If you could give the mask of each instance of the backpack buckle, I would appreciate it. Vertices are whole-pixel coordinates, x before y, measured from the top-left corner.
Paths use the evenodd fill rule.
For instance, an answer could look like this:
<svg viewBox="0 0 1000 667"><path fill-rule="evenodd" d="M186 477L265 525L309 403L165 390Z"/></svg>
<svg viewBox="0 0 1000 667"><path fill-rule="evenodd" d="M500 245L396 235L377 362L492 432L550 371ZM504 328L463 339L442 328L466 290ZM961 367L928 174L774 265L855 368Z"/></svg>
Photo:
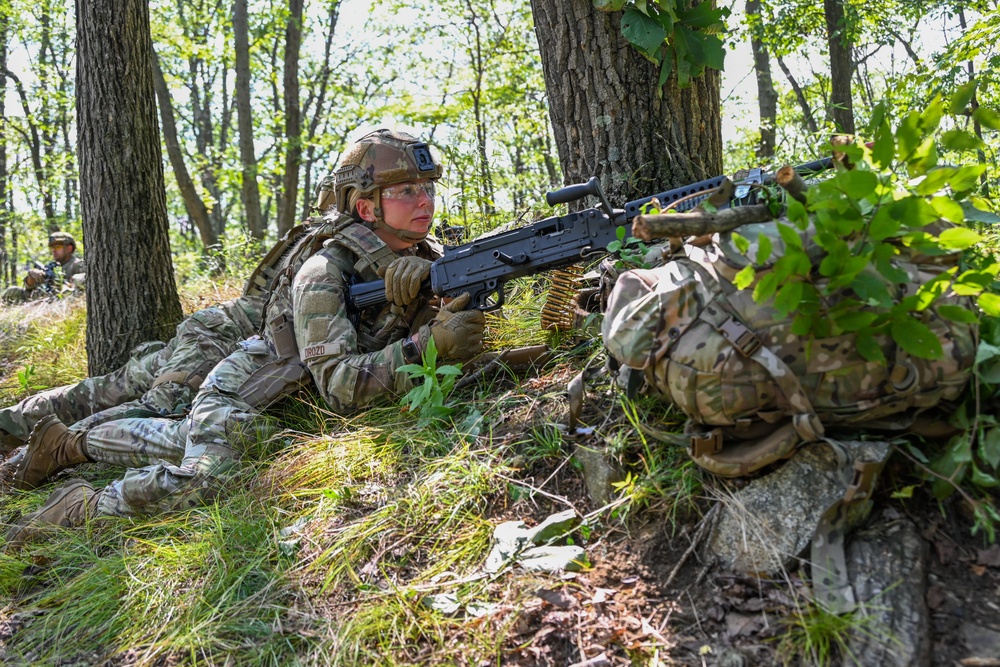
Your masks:
<svg viewBox="0 0 1000 667"><path fill-rule="evenodd" d="M698 458L708 455L713 455L721 451L723 444L723 434L721 429L716 428L706 433L700 433L692 434L690 440L690 453L693 458Z"/></svg>
<svg viewBox="0 0 1000 667"><path fill-rule="evenodd" d="M747 357L751 357L762 345L758 337L745 325L734 317L730 316L718 327L718 331L742 354Z"/></svg>
<svg viewBox="0 0 1000 667"><path fill-rule="evenodd" d="M843 499L845 503L849 503L856 499L859 500L870 497L874 486L875 481L882 467L882 463L877 461L859 461L855 460L853 468L854 468L852 481L846 490Z"/></svg>

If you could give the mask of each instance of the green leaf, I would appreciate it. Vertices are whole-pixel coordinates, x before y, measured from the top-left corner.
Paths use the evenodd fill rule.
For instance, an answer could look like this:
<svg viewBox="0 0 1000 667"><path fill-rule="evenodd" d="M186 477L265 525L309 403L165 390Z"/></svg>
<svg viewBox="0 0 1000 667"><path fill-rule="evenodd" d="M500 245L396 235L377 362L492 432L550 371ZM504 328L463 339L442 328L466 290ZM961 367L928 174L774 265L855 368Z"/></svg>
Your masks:
<svg viewBox="0 0 1000 667"><path fill-rule="evenodd" d="M924 131L925 136L931 134L937 129L944 114L944 107L940 96L936 96L925 109L921 115L920 122L921 129Z"/></svg>
<svg viewBox="0 0 1000 667"><path fill-rule="evenodd" d="M802 298L803 290L803 283L800 281L793 281L784 285L777 293L775 300L775 307L785 315L797 309Z"/></svg>
<svg viewBox="0 0 1000 667"><path fill-rule="evenodd" d="M872 114L868 124L865 130L865 135L872 136L886 123L886 114L887 106L885 100L880 100L872 109Z"/></svg>
<svg viewBox="0 0 1000 667"><path fill-rule="evenodd" d="M756 278L756 273L753 266L748 265L739 271L734 278L733 282L736 287L741 290L745 289L751 285Z"/></svg>
<svg viewBox="0 0 1000 667"><path fill-rule="evenodd" d="M984 472L973 462L972 467L971 483L983 488L992 488L1000 486L1000 481L994 476Z"/></svg>
<svg viewBox="0 0 1000 667"><path fill-rule="evenodd" d="M875 189L878 183L878 179L874 173L855 169L837 174L836 179L840 187L845 194L852 199L859 200L864 198L871 194Z"/></svg>
<svg viewBox="0 0 1000 667"><path fill-rule="evenodd" d="M872 332L868 330L863 330L858 332L856 339L858 353L868 361L875 362L883 364L887 362L881 347L876 340Z"/></svg>
<svg viewBox="0 0 1000 667"><path fill-rule="evenodd" d="M846 332L856 332L867 328L878 318L878 314L868 311L855 311L838 315L835 319L835 324L841 329Z"/></svg>
<svg viewBox="0 0 1000 667"><path fill-rule="evenodd" d="M893 236L899 232L901 225L900 221L893 218L887 208L883 207L872 217L869 228L869 236L874 240L879 241Z"/></svg>
<svg viewBox="0 0 1000 667"><path fill-rule="evenodd" d="M939 359L944 354L940 341L928 327L911 316L906 316L893 322L891 326L891 333L894 340L904 351L916 357L927 359Z"/></svg>
<svg viewBox="0 0 1000 667"><path fill-rule="evenodd" d="M992 130L1000 130L1000 113L993 109L985 106L981 106L973 112L973 118L978 121L984 126Z"/></svg>
<svg viewBox="0 0 1000 667"><path fill-rule="evenodd" d="M958 87L952 97L949 109L949 112L954 115L962 114L966 109L972 98L975 93L977 83L974 79Z"/></svg>
<svg viewBox="0 0 1000 667"><path fill-rule="evenodd" d="M966 165L958 169L953 177L949 181L951 188L957 193L967 192L978 188L980 176L986 169L986 165Z"/></svg>
<svg viewBox="0 0 1000 667"><path fill-rule="evenodd" d="M965 227L954 227L941 232L938 238L939 244L943 247L950 250L963 250L972 246L982 241L982 236L973 230Z"/></svg>
<svg viewBox="0 0 1000 667"><path fill-rule="evenodd" d="M1000 295L989 293L983 293L978 297L977 302L978 307L987 315L993 317L1000 317Z"/></svg>
<svg viewBox="0 0 1000 667"><path fill-rule="evenodd" d="M762 277L754 288L753 295L755 302L760 303L770 299L774 294L778 286L778 277L775 272L770 272Z"/></svg>
<svg viewBox="0 0 1000 667"><path fill-rule="evenodd" d="M967 131L955 128L947 131L943 134L941 140L944 147L949 150L956 151L963 151L981 149L986 145L975 135Z"/></svg>
<svg viewBox="0 0 1000 667"><path fill-rule="evenodd" d="M699 29L709 28L721 24L724 13L722 9L715 8L713 2L703 1L680 14L679 19L688 26L692 28Z"/></svg>
<svg viewBox="0 0 1000 667"><path fill-rule="evenodd" d="M750 241L743 236L736 232L732 232L730 236L734 244L743 255L747 255L750 247Z"/></svg>
<svg viewBox="0 0 1000 667"><path fill-rule="evenodd" d="M887 287L885 283L875 276L866 273L857 275L850 286L862 301L868 305L886 308L893 304Z"/></svg>
<svg viewBox="0 0 1000 667"><path fill-rule="evenodd" d="M778 222L776 225L780 235L786 246L786 250L793 248L802 249L803 247L802 239L794 229L788 225Z"/></svg>
<svg viewBox="0 0 1000 667"><path fill-rule="evenodd" d="M914 490L916 487L916 485L908 485L892 493L891 496L894 499L907 499L912 498Z"/></svg>
<svg viewBox="0 0 1000 667"><path fill-rule="evenodd" d="M673 70L673 59L668 53L667 57L664 57L661 64L658 82L658 86L662 88L669 78Z"/></svg>
<svg viewBox="0 0 1000 667"><path fill-rule="evenodd" d="M967 200L963 200L961 204L966 220L988 224L996 224L1000 223L1000 218L997 214L987 210L983 210L974 205L973 201Z"/></svg>
<svg viewBox="0 0 1000 667"><path fill-rule="evenodd" d="M608 244L607 249L609 253L616 253L620 251L623 246L622 241L612 241Z"/></svg>
<svg viewBox="0 0 1000 667"><path fill-rule="evenodd" d="M790 221L794 223L806 222L808 219L808 215L805 206L795 199L790 199L787 206L787 210L786 214Z"/></svg>
<svg viewBox="0 0 1000 667"><path fill-rule="evenodd" d="M918 112L910 112L903 120L897 128L896 134L897 152L898 158L902 160L909 159L911 155L916 149L922 140L922 138L919 128L920 120L920 116Z"/></svg>
<svg viewBox="0 0 1000 667"><path fill-rule="evenodd" d="M960 306L944 304L936 307L937 313L942 317L950 321L958 323L967 324L976 323L978 319L975 313L968 309Z"/></svg>
<svg viewBox="0 0 1000 667"><path fill-rule="evenodd" d="M918 195L933 195L943 188L955 174L958 171L952 167L944 167L934 169L928 172L915 189Z"/></svg>
<svg viewBox="0 0 1000 667"><path fill-rule="evenodd" d="M872 160L881 168L886 169L890 167L895 155L895 141L890 127L888 121L882 120L874 136L874 142L871 149L872 153Z"/></svg>
<svg viewBox="0 0 1000 667"><path fill-rule="evenodd" d="M941 196L932 198L930 203L939 216L954 223L959 224L963 223L966 219L965 212L961 204L950 197Z"/></svg>
<svg viewBox="0 0 1000 667"><path fill-rule="evenodd" d="M666 38L667 34L662 24L655 18L650 17L633 8L628 8L621 19L621 27L623 36L643 54L657 62L660 49Z"/></svg>
<svg viewBox="0 0 1000 667"><path fill-rule="evenodd" d="M920 228L937 221L938 217L937 213L931 205L923 197L907 196L885 205L889 215L903 224L911 228Z"/></svg>
<svg viewBox="0 0 1000 667"><path fill-rule="evenodd" d="M764 265L769 262L773 251L773 245L771 239L767 234L762 233L758 235L758 248L756 256L756 265Z"/></svg>
<svg viewBox="0 0 1000 667"><path fill-rule="evenodd" d="M979 453L982 459L986 462L995 470L1000 466L1000 427L995 427L987 430L980 442Z"/></svg>

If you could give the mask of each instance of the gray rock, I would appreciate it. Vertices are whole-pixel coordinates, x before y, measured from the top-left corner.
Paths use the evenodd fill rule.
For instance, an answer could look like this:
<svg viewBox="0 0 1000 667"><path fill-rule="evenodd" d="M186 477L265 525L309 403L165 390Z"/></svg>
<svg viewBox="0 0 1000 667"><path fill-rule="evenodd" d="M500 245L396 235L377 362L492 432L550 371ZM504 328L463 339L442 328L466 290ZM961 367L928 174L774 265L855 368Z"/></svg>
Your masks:
<svg viewBox="0 0 1000 667"><path fill-rule="evenodd" d="M619 470L611 464L603 451L582 445L578 445L575 450L574 455L583 468L584 480L588 490L588 494L594 502L603 505L610 503L614 498L613 482L621 481L621 475Z"/></svg>
<svg viewBox="0 0 1000 667"><path fill-rule="evenodd" d="M773 472L754 479L745 487L722 499L722 514L708 542L708 551L719 559L724 566L741 573L774 575L793 566L802 552L809 546L820 517L826 509L843 496L848 483L832 448L824 443L813 443L803 446L786 462ZM841 442L856 460L873 460L883 458L889 446L883 442L845 441ZM848 514L848 528L858 525L870 512L870 503L854 503Z"/></svg>
<svg viewBox="0 0 1000 667"><path fill-rule="evenodd" d="M1000 659L1000 632L972 623L966 623L961 627L960 634L971 657Z"/></svg>
<svg viewBox="0 0 1000 667"><path fill-rule="evenodd" d="M842 663L845 667L856 665L877 665L889 667L924 667L931 664L929 612L926 602L928 546L909 519L882 520L858 532L849 539L846 551L848 573L859 605L854 617L860 622L848 642L848 649Z"/></svg>

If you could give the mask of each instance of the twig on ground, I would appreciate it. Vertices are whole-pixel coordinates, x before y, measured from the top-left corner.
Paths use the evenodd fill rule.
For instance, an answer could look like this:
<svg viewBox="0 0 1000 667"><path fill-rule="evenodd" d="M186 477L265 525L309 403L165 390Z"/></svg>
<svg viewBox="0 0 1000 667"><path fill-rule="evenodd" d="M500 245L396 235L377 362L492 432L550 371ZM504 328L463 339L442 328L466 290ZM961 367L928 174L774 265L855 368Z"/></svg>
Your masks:
<svg viewBox="0 0 1000 667"><path fill-rule="evenodd" d="M678 561L670 573L662 586L665 588L669 587L687 560L694 552L714 524L719 513L718 510L720 506L718 503L711 508L702 521L691 542L688 548Z"/></svg>
<svg viewBox="0 0 1000 667"><path fill-rule="evenodd" d="M564 504L575 511L579 515L579 510L565 497L550 493L533 486L522 480L513 479L497 472L497 476L513 484L525 487L531 491L548 498Z"/></svg>

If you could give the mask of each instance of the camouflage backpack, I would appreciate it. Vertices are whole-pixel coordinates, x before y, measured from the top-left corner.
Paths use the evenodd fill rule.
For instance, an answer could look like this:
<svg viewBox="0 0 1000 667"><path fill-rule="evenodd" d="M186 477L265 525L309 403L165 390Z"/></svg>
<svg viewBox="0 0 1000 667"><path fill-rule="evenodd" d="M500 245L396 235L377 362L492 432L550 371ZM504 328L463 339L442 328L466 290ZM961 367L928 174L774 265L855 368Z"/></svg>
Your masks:
<svg viewBox="0 0 1000 667"><path fill-rule="evenodd" d="M645 384L687 415L691 457L698 465L715 474L731 477L745 475L791 455L799 444L822 439L827 425L903 431L914 428L921 412L960 395L971 375L977 344L976 324L957 324L939 316L936 308L944 304L972 307L969 299L947 294L922 313L922 320L939 340L945 354L935 361L910 356L888 336L876 337L888 364L872 363L859 354L854 333L807 341L792 333L792 316L782 317L772 302L754 303L751 289L738 290L733 283L736 274L756 257L759 235L770 237L773 251L768 262L755 266L758 281L783 254L784 246L776 221L744 226L738 232L752 244L745 254L737 249L731 234L716 235L706 247L684 246L684 255L654 269L623 272L611 292L602 330L605 346L623 373L641 374ZM895 263L910 279L904 284L887 286L897 303L957 261L957 255L928 258L902 255ZM812 241L812 228L799 232L802 243L815 268L823 256L823 250ZM871 278L888 282L872 268ZM821 291L827 279L820 279L815 284Z"/></svg>

